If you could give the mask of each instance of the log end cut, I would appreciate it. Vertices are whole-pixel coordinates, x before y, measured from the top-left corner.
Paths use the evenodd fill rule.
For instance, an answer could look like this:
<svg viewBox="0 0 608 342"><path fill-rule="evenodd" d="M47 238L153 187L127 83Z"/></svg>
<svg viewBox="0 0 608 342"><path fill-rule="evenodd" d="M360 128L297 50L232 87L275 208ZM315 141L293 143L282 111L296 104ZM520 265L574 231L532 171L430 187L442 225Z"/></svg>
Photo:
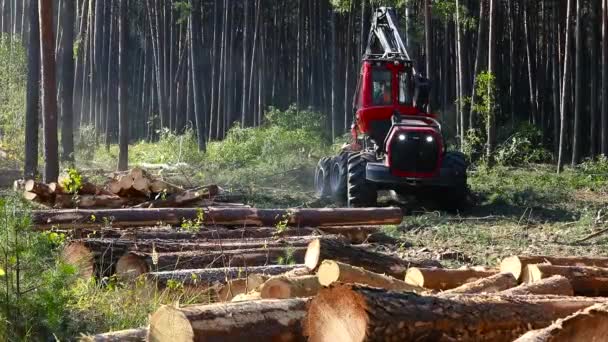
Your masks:
<svg viewBox="0 0 608 342"><path fill-rule="evenodd" d="M82 243L78 242L74 242L67 245L62 251L61 258L66 264L71 265L77 268L78 274L81 278L87 279L94 276L95 269L95 259L92 251Z"/></svg>
<svg viewBox="0 0 608 342"><path fill-rule="evenodd" d="M522 275L523 268L523 264L518 256L512 256L505 258L501 261L500 268L500 273L512 273L515 278L519 280Z"/></svg>
<svg viewBox="0 0 608 342"><path fill-rule="evenodd" d="M542 272L537 265L533 264L525 266L525 267L522 273L522 278L521 276L522 283L529 284L539 281L543 278L543 274Z"/></svg>
<svg viewBox="0 0 608 342"><path fill-rule="evenodd" d="M415 267L413 267L408 269L406 273L405 280L406 283L411 285L420 287L424 287L424 275L421 270Z"/></svg>
<svg viewBox="0 0 608 342"><path fill-rule="evenodd" d="M365 306L365 301L347 287L339 285L332 285L331 287L323 289L318 294L311 302L306 319L306 333L308 334L310 342L331 342L338 341L345 342L364 341L366 337L366 332L368 317Z"/></svg>
<svg viewBox="0 0 608 342"><path fill-rule="evenodd" d="M305 258L305 263L306 267L312 270L316 269L319 265L321 261L320 259L321 251L321 243L320 239L315 239L309 243L306 253Z"/></svg>
<svg viewBox="0 0 608 342"><path fill-rule="evenodd" d="M149 272L149 268L148 265L144 259L138 255L133 253L130 253L123 256L117 261L116 266L116 273L119 278L123 279L135 279L141 275Z"/></svg>
<svg viewBox="0 0 608 342"><path fill-rule="evenodd" d="M191 322L182 311L170 306L163 306L152 315L150 319L150 325L148 337L147 341L154 342L170 341L177 342L188 341L190 342L194 340L194 331Z"/></svg>

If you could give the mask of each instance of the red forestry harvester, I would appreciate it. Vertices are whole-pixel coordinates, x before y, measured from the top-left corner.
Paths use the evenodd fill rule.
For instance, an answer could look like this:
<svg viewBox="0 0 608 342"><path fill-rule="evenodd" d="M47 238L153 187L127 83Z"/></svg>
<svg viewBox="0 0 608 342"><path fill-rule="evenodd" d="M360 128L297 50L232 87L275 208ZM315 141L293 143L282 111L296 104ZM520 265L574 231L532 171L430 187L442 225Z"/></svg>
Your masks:
<svg viewBox="0 0 608 342"><path fill-rule="evenodd" d="M426 113L429 97L429 81L416 73L396 26L396 15L393 9L382 7L375 11L354 100L355 121L353 125L351 142L343 148L338 156L324 158L319 161L315 174L315 185L318 196L331 197L335 201L353 207L367 207L377 205L378 190L393 190L400 195L431 199L438 202L445 209L462 209L466 204L468 196L467 175L467 165L464 155L458 152L446 152L440 124L433 114Z"/></svg>

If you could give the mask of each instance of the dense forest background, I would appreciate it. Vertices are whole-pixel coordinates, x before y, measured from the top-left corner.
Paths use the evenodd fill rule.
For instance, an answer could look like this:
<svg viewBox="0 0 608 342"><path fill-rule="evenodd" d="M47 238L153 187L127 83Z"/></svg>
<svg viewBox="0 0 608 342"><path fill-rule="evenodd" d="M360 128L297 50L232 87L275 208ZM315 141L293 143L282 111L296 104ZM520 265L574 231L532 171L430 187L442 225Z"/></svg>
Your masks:
<svg viewBox="0 0 608 342"><path fill-rule="evenodd" d="M122 125L122 142L155 141L164 133L180 134L192 128L198 138L198 149L205 150L208 141L224 139L231 126L261 126L268 106L284 109L293 104L296 111L310 109L322 114L323 132L333 139L345 133L353 118L352 98L373 9L382 4L398 8L402 34L419 70L432 79L432 111L440 115L452 145L475 157L493 157L497 145L510 145L503 153L518 154L522 148L543 148L533 155L534 161L578 162L608 151L608 102L608 55L606 29L606 3L602 0L529 1L523 0L407 0L383 1L312 0L290 1L262 0L144 0L0 0L3 73L0 109L2 149L25 160L26 175L34 175L37 169L38 127L44 127L45 165L55 168L56 155L69 162L74 158L74 141L85 134L93 144L118 144ZM37 86L41 81L41 46L48 57L46 67L55 67L51 81L58 90ZM57 98L58 110L55 115L51 102L40 101L39 88Z"/></svg>

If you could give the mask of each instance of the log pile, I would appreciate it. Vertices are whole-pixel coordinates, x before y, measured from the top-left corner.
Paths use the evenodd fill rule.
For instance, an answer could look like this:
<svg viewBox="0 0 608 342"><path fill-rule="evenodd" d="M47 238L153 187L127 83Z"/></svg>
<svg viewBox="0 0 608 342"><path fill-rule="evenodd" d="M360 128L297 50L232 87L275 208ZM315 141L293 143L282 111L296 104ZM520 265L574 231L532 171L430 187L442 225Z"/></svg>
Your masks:
<svg viewBox="0 0 608 342"><path fill-rule="evenodd" d="M146 171L137 167L129 171L112 174L104 185L97 185L87 181L82 181L76 191L68 191L65 185L70 182L69 176L60 177L59 182L46 184L32 180L18 180L14 182L14 191L22 192L25 199L53 208L59 209L80 208L85 209L98 208L115 209L129 207L147 208L186 207L196 204L201 205L208 205L217 204L213 201L214 197L220 194L221 190L218 186L214 185L203 186L191 189L185 189L154 177Z"/></svg>

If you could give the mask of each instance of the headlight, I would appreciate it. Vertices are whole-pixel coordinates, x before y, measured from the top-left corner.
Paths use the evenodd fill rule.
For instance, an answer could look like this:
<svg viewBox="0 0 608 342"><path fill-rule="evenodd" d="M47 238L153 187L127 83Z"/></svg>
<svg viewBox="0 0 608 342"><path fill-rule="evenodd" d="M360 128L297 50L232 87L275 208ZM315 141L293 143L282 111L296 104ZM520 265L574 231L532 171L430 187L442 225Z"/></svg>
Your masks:
<svg viewBox="0 0 608 342"><path fill-rule="evenodd" d="M426 137L426 141L429 143L432 143L434 140L433 136L430 135Z"/></svg>
<svg viewBox="0 0 608 342"><path fill-rule="evenodd" d="M398 137L399 141L405 141L406 139L406 135L404 134L400 134Z"/></svg>

